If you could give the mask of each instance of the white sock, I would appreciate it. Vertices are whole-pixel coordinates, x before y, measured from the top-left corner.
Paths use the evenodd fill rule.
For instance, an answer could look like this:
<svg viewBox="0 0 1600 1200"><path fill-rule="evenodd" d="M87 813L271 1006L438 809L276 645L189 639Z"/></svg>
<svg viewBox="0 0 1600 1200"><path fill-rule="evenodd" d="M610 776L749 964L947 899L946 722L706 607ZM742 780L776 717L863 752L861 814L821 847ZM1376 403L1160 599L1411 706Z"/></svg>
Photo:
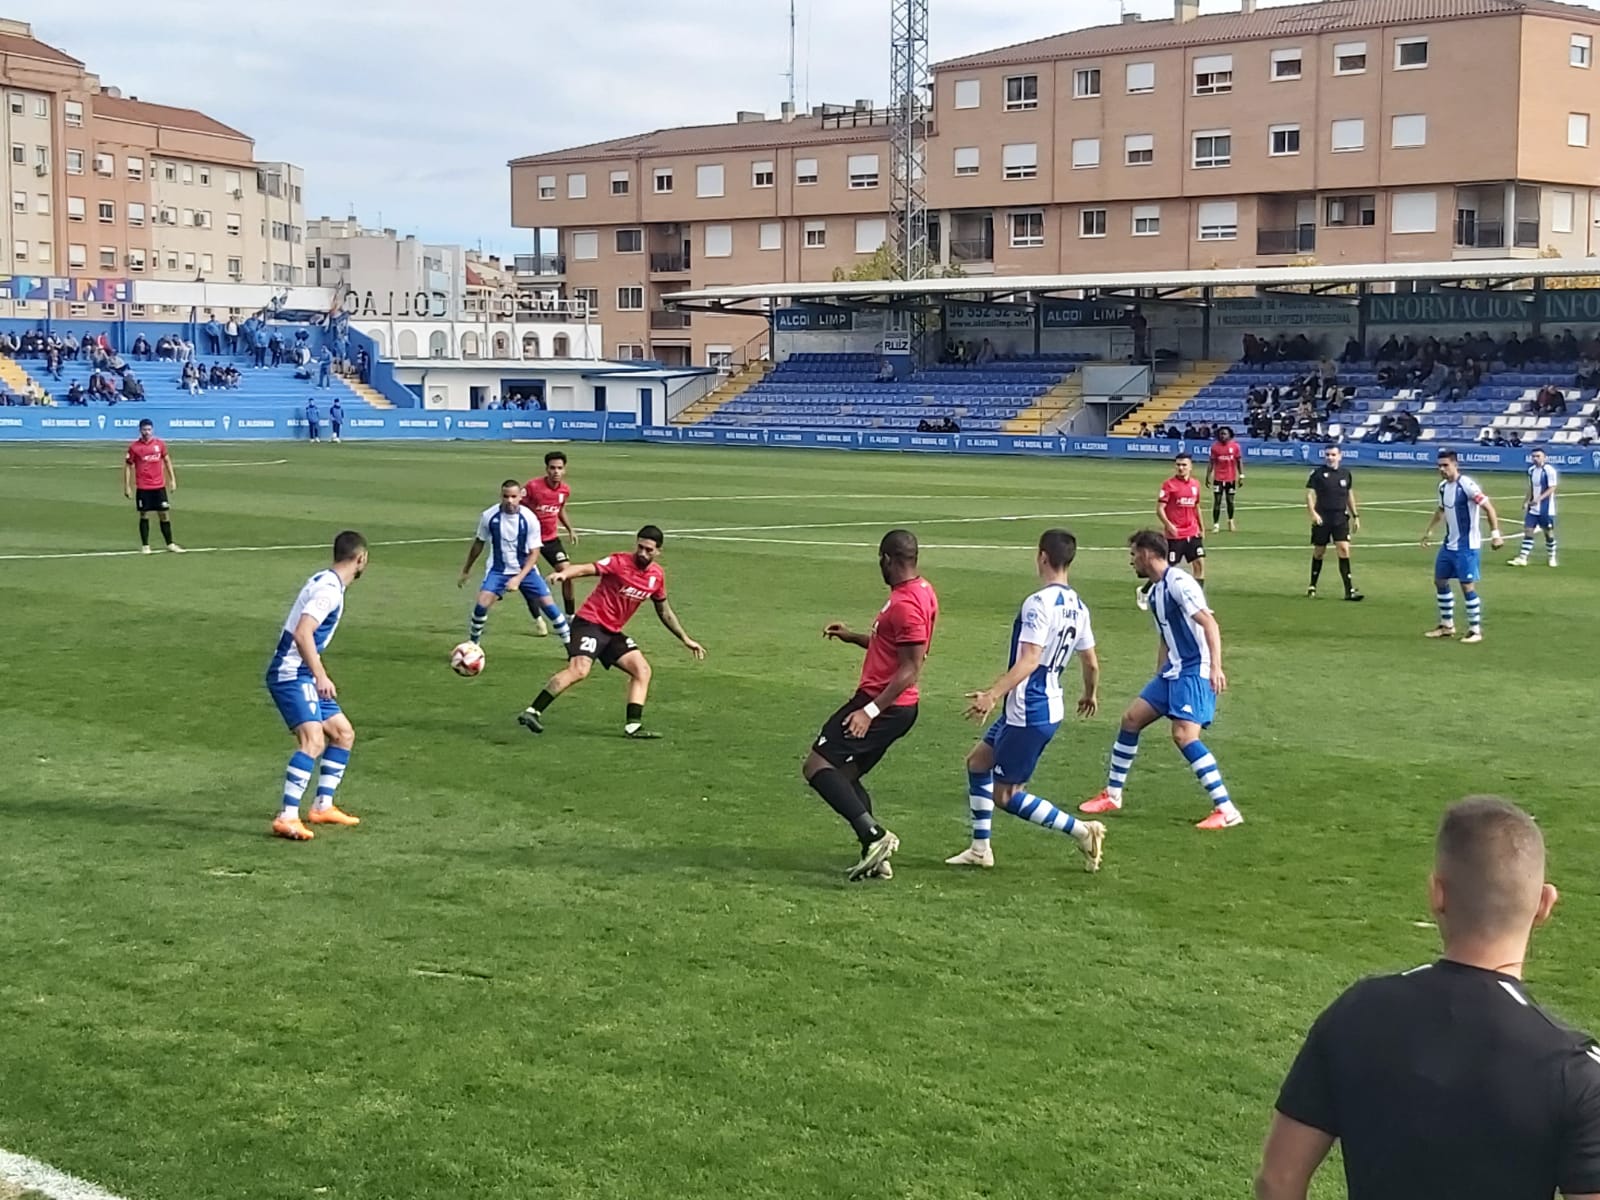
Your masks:
<svg viewBox="0 0 1600 1200"><path fill-rule="evenodd" d="M1227 820L1232 820L1240 816L1237 809L1230 799L1216 806L1216 810L1222 813Z"/></svg>

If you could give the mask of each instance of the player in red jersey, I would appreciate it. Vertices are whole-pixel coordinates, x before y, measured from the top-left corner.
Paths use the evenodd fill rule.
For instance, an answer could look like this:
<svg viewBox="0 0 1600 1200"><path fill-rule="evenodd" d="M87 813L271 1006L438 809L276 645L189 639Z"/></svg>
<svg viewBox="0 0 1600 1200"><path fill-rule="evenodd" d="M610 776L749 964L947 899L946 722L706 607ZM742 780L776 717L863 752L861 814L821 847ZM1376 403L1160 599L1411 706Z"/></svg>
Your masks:
<svg viewBox="0 0 1600 1200"><path fill-rule="evenodd" d="M597 660L606 670L617 666L629 676L624 734L633 739L653 739L661 736L642 727L643 712L652 670L636 643L622 631L646 598L652 601L659 620L699 660L706 656L705 648L686 634L668 600L663 570L657 561L665 538L660 528L649 524L638 531L634 552L611 554L590 564L565 566L550 577L552 583L597 575L600 581L579 610L571 625L568 666L551 677L538 697L518 717L519 723L534 733L543 733L543 714L562 692L586 678ZM532 557L506 587L508 592L515 591L537 562Z"/></svg>
<svg viewBox="0 0 1600 1200"><path fill-rule="evenodd" d="M1161 485L1158 495L1156 510L1161 521L1169 549L1169 561L1173 566L1183 562L1191 563L1190 573L1197 582L1203 583L1205 550L1199 513L1200 482L1193 478L1191 456L1180 452L1175 458L1175 474Z"/></svg>
<svg viewBox="0 0 1600 1200"><path fill-rule="evenodd" d="M857 693L825 721L802 767L803 778L853 829L861 845L860 859L847 874L852 881L868 877L892 878L888 859L900 844L897 837L874 820L871 798L860 781L882 758L888 748L911 730L918 716L918 685L939 612L935 589L919 575L917 538L907 530L894 530L883 536L879 551L880 572L891 590L869 633L857 633L841 622L829 623L823 635L866 650Z"/></svg>
<svg viewBox="0 0 1600 1200"><path fill-rule="evenodd" d="M157 512L167 551L184 554L183 548L174 542L170 518L170 492L176 492L176 473L165 443L153 435L153 423L149 418L140 420L138 439L130 444L125 456L123 482L125 498L133 499L139 516L139 531L143 554L150 554L148 513Z"/></svg>
<svg viewBox="0 0 1600 1200"><path fill-rule="evenodd" d="M542 544L540 554L550 566L559 571L569 565L570 560L559 533L558 525L565 528L576 546L579 540L577 532L569 523L564 509L572 491L564 481L568 459L564 452L555 449L544 456L545 474L525 483L523 503L538 519ZM572 583L568 580L562 583L563 606L570 619L575 613L575 597Z"/></svg>
<svg viewBox="0 0 1600 1200"><path fill-rule="evenodd" d="M1219 533L1222 508L1225 498L1229 532L1236 532L1235 511L1235 496L1244 479L1242 446L1234 439L1232 427L1222 426L1217 431L1215 441L1211 448L1204 481L1213 491L1212 532Z"/></svg>

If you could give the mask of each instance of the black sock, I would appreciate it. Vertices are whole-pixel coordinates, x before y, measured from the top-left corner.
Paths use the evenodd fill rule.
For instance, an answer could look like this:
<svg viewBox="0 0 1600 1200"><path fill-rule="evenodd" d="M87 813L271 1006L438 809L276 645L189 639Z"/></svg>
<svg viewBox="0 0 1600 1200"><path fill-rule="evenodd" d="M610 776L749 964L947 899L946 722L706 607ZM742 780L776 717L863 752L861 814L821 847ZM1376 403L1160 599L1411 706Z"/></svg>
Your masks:
<svg viewBox="0 0 1600 1200"><path fill-rule="evenodd" d="M1349 559L1342 557L1338 560L1339 570L1345 591L1348 593L1353 590L1351 576L1351 567Z"/></svg>
<svg viewBox="0 0 1600 1200"><path fill-rule="evenodd" d="M869 815L872 814L873 809L871 796L864 787L859 778L852 780L854 791Z"/></svg>
<svg viewBox="0 0 1600 1200"><path fill-rule="evenodd" d="M144 517L139 517L139 528L141 544L147 546L149 543L149 529L150 523L148 518Z"/></svg>
<svg viewBox="0 0 1600 1200"><path fill-rule="evenodd" d="M170 546L173 542L173 537L171 523L167 521L161 521L160 526L161 532L166 544Z"/></svg>
<svg viewBox="0 0 1600 1200"><path fill-rule="evenodd" d="M630 703L626 705L626 724L630 726L635 726L641 723L644 706L641 704Z"/></svg>
<svg viewBox="0 0 1600 1200"><path fill-rule="evenodd" d="M1235 515L1235 496L1231 493L1226 496L1227 514L1230 521L1234 519Z"/></svg>
<svg viewBox="0 0 1600 1200"><path fill-rule="evenodd" d="M570 618L575 615L575 602L564 598L563 605L566 615Z"/></svg>
<svg viewBox="0 0 1600 1200"><path fill-rule="evenodd" d="M865 806L852 781L836 768L827 767L813 775L809 781L810 785L836 813L849 823L864 847L881 837L883 832Z"/></svg>
<svg viewBox="0 0 1600 1200"><path fill-rule="evenodd" d="M535 713L543 714L557 697L547 690L542 690L531 706Z"/></svg>
<svg viewBox="0 0 1600 1200"><path fill-rule="evenodd" d="M1310 583L1312 587L1316 587L1322 570L1323 560L1317 557L1313 557L1311 561L1311 566Z"/></svg>
<svg viewBox="0 0 1600 1200"><path fill-rule="evenodd" d="M1219 523L1223 502L1223 495L1219 492L1214 494L1213 505L1213 524Z"/></svg>

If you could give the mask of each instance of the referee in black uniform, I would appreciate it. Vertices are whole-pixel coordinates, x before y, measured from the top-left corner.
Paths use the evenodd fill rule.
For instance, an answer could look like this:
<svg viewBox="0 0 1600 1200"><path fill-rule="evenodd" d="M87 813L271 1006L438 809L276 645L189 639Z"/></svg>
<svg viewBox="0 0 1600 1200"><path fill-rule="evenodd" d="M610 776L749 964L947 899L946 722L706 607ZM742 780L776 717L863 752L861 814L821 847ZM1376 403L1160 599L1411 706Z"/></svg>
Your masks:
<svg viewBox="0 0 1600 1200"><path fill-rule="evenodd" d="M1541 833L1529 816L1505 800L1468 797L1447 811L1439 828L1429 901L1445 946L1442 959L1399 975L1370 978L1345 991L1314 1024L1281 1089L1254 1189L1258 1200L1305 1200L1311 1178L1337 1139L1341 1143L1349 1200L1550 1200L1558 1188L1568 1200L1600 1199L1600 1049L1591 1037L1563 1026L1534 1003L1520 980L1531 932L1549 916L1558 894L1544 879L1545 855Z"/></svg>
<svg viewBox="0 0 1600 1200"><path fill-rule="evenodd" d="M1331 543L1336 547L1345 601L1360 601L1365 598L1352 584L1350 558L1350 537L1352 522L1356 531L1360 529L1359 510L1351 472L1341 466L1342 452L1337 445L1328 445L1324 452L1325 466L1313 471L1307 481L1307 505L1312 523L1311 537L1312 551L1310 581L1307 596L1315 598L1327 546Z"/></svg>

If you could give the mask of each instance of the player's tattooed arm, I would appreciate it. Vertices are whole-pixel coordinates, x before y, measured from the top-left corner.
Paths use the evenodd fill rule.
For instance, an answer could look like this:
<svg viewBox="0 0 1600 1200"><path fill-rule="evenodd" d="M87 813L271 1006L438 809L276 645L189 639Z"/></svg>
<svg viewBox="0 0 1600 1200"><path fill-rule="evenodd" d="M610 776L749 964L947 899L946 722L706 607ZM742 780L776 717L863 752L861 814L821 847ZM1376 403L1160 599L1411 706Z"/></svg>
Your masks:
<svg viewBox="0 0 1600 1200"><path fill-rule="evenodd" d="M703 659L706 653L703 647L688 635L683 628L679 619L667 599L653 601L658 620L698 659Z"/></svg>

